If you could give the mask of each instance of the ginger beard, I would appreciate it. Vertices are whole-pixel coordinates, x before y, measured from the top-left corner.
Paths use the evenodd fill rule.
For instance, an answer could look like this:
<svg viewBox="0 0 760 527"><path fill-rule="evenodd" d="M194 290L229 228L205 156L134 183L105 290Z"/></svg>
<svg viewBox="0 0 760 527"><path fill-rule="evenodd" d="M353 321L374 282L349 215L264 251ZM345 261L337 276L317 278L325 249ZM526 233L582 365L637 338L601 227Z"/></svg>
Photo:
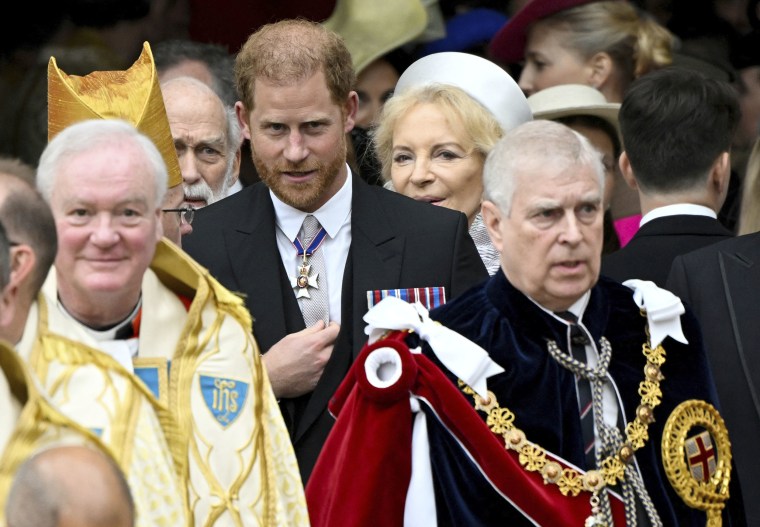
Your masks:
<svg viewBox="0 0 760 527"><path fill-rule="evenodd" d="M347 144L345 134L341 134L340 142L335 150L335 155L326 162L308 158L304 161L296 164L285 161L280 161L271 166L266 164L256 153L255 147L251 149L253 162L260 178L275 195L282 201L300 210L310 210L314 204L318 202L327 190L334 182L346 161ZM306 181L293 183L285 181L281 174L288 172L308 172L316 170L317 176Z"/></svg>

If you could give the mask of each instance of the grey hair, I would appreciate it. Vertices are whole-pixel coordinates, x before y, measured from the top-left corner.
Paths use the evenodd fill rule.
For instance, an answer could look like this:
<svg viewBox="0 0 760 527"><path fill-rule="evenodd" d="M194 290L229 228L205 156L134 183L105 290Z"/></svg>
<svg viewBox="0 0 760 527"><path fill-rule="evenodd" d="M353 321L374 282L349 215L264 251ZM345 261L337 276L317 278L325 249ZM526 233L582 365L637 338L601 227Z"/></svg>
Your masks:
<svg viewBox="0 0 760 527"><path fill-rule="evenodd" d="M225 46L213 43L198 42L186 39L173 39L157 42L152 47L154 60L159 74L163 74L165 71L189 61L197 61L206 67L212 79L212 88L221 99L229 106L234 106L238 98L236 90L234 75L234 56L230 54Z"/></svg>
<svg viewBox="0 0 760 527"><path fill-rule="evenodd" d="M485 199L494 202L506 216L510 214L518 174L530 166L538 166L561 163L565 165L589 166L594 170L602 193L604 189L605 173L601 155L586 138L563 124L547 120L536 120L521 125L505 134L503 138L497 142L486 159L483 172L484 192Z"/></svg>
<svg viewBox="0 0 760 527"><path fill-rule="evenodd" d="M5 517L8 527L57 527L62 511L71 503L73 489L71 480L66 478L60 469L63 460L71 449L84 449L90 452L93 457L102 459L104 466L100 469L116 480L116 487L114 491L118 493L118 499L123 500L128 512L130 526L135 524L135 504L125 474L112 457L104 452L90 447L60 444L47 447L28 458L19 466L13 478L6 502ZM113 520L113 511L107 509L101 502L100 509L78 512L85 516L89 516L101 524L105 521ZM86 461L76 458L80 469L91 468L95 460L91 459Z"/></svg>
<svg viewBox="0 0 760 527"><path fill-rule="evenodd" d="M240 149L242 142L242 132L241 127L236 115L235 108L225 105L224 110L227 123L227 162L225 176L225 185L228 189L231 184L232 170L238 150Z"/></svg>
<svg viewBox="0 0 760 527"><path fill-rule="evenodd" d="M226 124L225 130L226 162L224 179L222 189L219 198L224 197L232 183L233 167L236 155L242 144L242 130L233 105L227 104L213 88L197 78L189 76L178 76L161 83L161 88L165 93L165 88L175 84L180 85L184 84L211 95L218 102L219 106L222 110Z"/></svg>
<svg viewBox="0 0 760 527"><path fill-rule="evenodd" d="M63 162L76 155L95 150L104 145L116 142L131 142L141 149L152 173L155 185L157 208L162 203L167 188L168 174L162 155L150 138L143 134L128 122L118 119L93 119L79 122L67 127L50 141L41 155L37 170L37 188L48 203L50 203L56 178Z"/></svg>

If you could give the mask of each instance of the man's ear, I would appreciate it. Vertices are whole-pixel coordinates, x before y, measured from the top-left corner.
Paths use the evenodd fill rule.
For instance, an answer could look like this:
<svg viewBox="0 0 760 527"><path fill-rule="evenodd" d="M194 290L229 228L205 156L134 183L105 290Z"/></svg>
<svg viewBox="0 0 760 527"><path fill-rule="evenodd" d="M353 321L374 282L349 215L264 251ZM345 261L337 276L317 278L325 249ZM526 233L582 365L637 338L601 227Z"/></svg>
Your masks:
<svg viewBox="0 0 760 527"><path fill-rule="evenodd" d="M622 176L627 185L634 190L638 190L638 185L636 180L634 176L633 170L629 159L625 151L623 151L620 156L619 161L619 165Z"/></svg>
<svg viewBox="0 0 760 527"><path fill-rule="evenodd" d="M163 223L163 219L164 213L160 207L156 211L156 241L160 240L164 235Z"/></svg>
<svg viewBox="0 0 760 527"><path fill-rule="evenodd" d="M20 295L24 294L22 291L32 277L36 264L36 255L29 245L24 244L20 244L11 248L10 255L10 270L9 281L5 288L0 291L0 335L4 335L5 329L10 327L14 323ZM7 335L2 338L9 338Z"/></svg>
<svg viewBox="0 0 760 527"><path fill-rule="evenodd" d="M230 179L229 186L233 185L238 181L240 172L242 151L240 147L236 151L235 156L232 167L232 173Z"/></svg>
<svg viewBox="0 0 760 527"><path fill-rule="evenodd" d="M497 251L501 254L504 243L501 232L502 212L496 204L488 200L484 200L481 206L481 214L482 218L492 242Z"/></svg>
<svg viewBox="0 0 760 527"><path fill-rule="evenodd" d="M592 56L587 63L589 68L589 84L595 88L601 91L606 84L611 81L611 77L614 65L612 59L608 53L604 52L599 52Z"/></svg>
<svg viewBox="0 0 760 527"><path fill-rule="evenodd" d="M731 175L731 169L730 156L729 152L722 152L716 159L711 166L710 175L710 184L714 186L719 195L723 195L727 191Z"/></svg>
<svg viewBox="0 0 760 527"><path fill-rule="evenodd" d="M235 103L235 110L238 121L240 125L243 138L250 140L251 138L251 133L248 120L249 116L249 112L240 100Z"/></svg>
<svg viewBox="0 0 760 527"><path fill-rule="evenodd" d="M26 244L20 244L11 248L10 254L11 256L11 263L10 278L8 286L18 288L25 284L34 271L36 264L36 256L32 248Z"/></svg>
<svg viewBox="0 0 760 527"><path fill-rule="evenodd" d="M344 117L344 133L349 133L354 128L358 109L359 101L357 91L351 91L348 96L344 109L345 114Z"/></svg>

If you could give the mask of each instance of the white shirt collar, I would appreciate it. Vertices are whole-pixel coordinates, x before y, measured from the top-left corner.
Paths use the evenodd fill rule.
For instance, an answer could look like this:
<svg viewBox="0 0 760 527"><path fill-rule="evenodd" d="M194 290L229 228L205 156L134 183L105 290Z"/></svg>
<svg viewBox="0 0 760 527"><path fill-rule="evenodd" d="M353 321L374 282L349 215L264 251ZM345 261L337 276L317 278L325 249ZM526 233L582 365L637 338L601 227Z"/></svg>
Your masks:
<svg viewBox="0 0 760 527"><path fill-rule="evenodd" d="M352 174L350 168L346 164L347 178L343 185L333 197L313 214L324 228L331 239L335 237L351 211L352 189ZM283 202L270 190L275 213L277 226L290 240L295 240L300 230L304 219L309 213L297 209Z"/></svg>
<svg viewBox="0 0 760 527"><path fill-rule="evenodd" d="M710 208L702 205L687 203L679 203L655 208L642 217L640 221L640 226L654 219L668 216L679 215L693 215L706 216L717 220L717 214Z"/></svg>
<svg viewBox="0 0 760 527"><path fill-rule="evenodd" d="M578 321L582 321L582 318L590 298L590 290L584 293L581 298L571 305L567 311L569 311L577 317ZM560 317L554 312L546 308L529 296L527 297L541 309L563 323L568 324L566 320Z"/></svg>

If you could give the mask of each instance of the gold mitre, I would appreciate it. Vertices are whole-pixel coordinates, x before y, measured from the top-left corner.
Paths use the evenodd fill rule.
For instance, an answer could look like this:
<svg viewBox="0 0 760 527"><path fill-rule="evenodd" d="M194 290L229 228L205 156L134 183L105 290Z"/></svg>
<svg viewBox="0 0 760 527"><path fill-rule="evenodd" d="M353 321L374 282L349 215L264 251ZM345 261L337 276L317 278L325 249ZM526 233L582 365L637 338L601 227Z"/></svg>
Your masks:
<svg viewBox="0 0 760 527"><path fill-rule="evenodd" d="M84 76L69 75L59 69L54 56L50 58L48 69L48 140L50 140L66 127L77 122L90 119L122 119L131 123L152 140L162 155L168 170L168 184L170 188L182 182L178 160L159 84L153 57L149 44L145 41L140 58L126 71L96 71Z"/></svg>

